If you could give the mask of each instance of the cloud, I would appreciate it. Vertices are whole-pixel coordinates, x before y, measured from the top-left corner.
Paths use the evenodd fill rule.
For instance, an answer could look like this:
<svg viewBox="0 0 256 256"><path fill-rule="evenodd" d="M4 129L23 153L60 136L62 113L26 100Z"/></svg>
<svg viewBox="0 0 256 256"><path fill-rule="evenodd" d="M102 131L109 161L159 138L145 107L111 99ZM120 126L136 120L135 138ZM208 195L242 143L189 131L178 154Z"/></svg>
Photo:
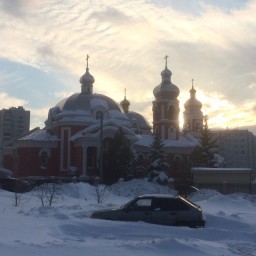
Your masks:
<svg viewBox="0 0 256 256"><path fill-rule="evenodd" d="M0 92L0 109L14 107L23 106L27 104L27 101L13 97L4 92Z"/></svg>
<svg viewBox="0 0 256 256"><path fill-rule="evenodd" d="M154 99L152 91L161 81L160 73L164 67L164 55L169 54L168 66L173 72L172 81L180 87L181 93L179 99L188 99L191 86L191 79L195 78L195 85L198 90L198 98L200 91L209 96L202 98L206 111L211 110L211 114L228 119L227 115L220 116L220 111L227 111L229 114L244 111L244 103L255 99L255 82L256 36L255 32L256 24L254 17L256 10L256 1L234 1L200 1L186 2L188 6L184 6L185 1L130 1L112 0L111 5L101 1L90 1L68 0L55 2L46 0L42 6L39 1L15 0L17 10L24 19L14 19L15 9L9 2L2 0L1 36L5 39L0 41L0 56L18 63L26 64L44 72L47 76L56 78L44 81L34 78L30 80L25 75L21 84L26 86L28 93L33 92L38 102L45 101L47 105L53 104L56 98L80 91L79 77L85 72L85 57L87 53L91 56L89 62L90 72L95 78L94 91L98 93L104 93L119 102L123 99L123 89L127 88L128 98L131 102L131 109L146 114L147 119L152 119L151 103ZM32 98L30 104L32 108L38 109ZM27 15L34 5L42 8L33 8L33 12ZM32 72L26 75L32 77ZM9 16L13 10L13 17Z"/></svg>
<svg viewBox="0 0 256 256"><path fill-rule="evenodd" d="M0 0L0 7L7 13L16 17L21 17L27 14L28 9L33 8L38 6L40 2L40 0L28 0L30 1L24 0L11 0L13 1L5 0Z"/></svg>
<svg viewBox="0 0 256 256"><path fill-rule="evenodd" d="M103 10L92 12L94 13L90 14L87 20L89 22L94 19L95 19L99 22L107 22L114 25L120 25L122 24L127 25L131 20L127 15L113 7L106 6Z"/></svg>
<svg viewBox="0 0 256 256"><path fill-rule="evenodd" d="M48 112L51 106L46 106L43 108L31 108L30 111L30 121L31 119L30 125L30 129L32 129L36 127L44 127L44 122L47 120L48 116Z"/></svg>

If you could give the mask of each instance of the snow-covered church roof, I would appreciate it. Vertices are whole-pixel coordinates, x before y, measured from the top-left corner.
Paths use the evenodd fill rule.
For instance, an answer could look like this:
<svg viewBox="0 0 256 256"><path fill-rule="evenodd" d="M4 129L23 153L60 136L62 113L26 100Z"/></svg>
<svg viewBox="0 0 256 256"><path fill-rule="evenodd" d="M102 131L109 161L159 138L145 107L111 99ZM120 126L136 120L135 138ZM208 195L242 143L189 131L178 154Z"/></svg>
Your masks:
<svg viewBox="0 0 256 256"><path fill-rule="evenodd" d="M20 141L24 140L37 141L57 141L58 139L58 137L47 132L46 129L41 129L38 128L34 129L27 134L21 138L17 139Z"/></svg>
<svg viewBox="0 0 256 256"><path fill-rule="evenodd" d="M175 139L164 140L163 143L165 148L169 148L173 147L178 148L193 148L199 144L198 140L193 137L192 135L188 134L181 134L177 140ZM153 136L147 135L146 137L145 135L143 136L138 137L138 142L137 140L136 145L141 146L148 147L152 144L153 140Z"/></svg>
<svg viewBox="0 0 256 256"><path fill-rule="evenodd" d="M122 125L131 126L129 119L123 111L120 105L112 99L104 95L95 93L91 94L80 93L76 93L61 101L54 107L49 110L48 119L45 124L49 125L59 123L65 123L69 122L76 123L84 123L91 124L97 122L101 114L103 115L103 119L113 119L117 121L122 123Z"/></svg>

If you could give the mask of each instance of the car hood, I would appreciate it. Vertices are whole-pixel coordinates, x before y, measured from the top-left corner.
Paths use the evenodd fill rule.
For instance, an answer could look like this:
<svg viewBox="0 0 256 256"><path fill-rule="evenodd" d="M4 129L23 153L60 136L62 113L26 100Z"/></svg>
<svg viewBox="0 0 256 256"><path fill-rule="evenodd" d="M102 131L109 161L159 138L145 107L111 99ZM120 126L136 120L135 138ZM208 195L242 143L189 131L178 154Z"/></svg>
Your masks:
<svg viewBox="0 0 256 256"><path fill-rule="evenodd" d="M119 208L108 208L110 209L105 209L96 211L92 213L91 218L107 218L108 216L112 216L112 215L120 210Z"/></svg>

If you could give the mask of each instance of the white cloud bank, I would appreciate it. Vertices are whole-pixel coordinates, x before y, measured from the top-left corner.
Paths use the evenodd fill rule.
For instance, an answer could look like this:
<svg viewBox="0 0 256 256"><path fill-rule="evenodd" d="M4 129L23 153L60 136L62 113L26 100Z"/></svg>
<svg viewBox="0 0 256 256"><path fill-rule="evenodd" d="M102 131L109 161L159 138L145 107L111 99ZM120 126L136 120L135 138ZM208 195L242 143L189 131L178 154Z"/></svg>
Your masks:
<svg viewBox="0 0 256 256"><path fill-rule="evenodd" d="M90 61L90 70L96 79L94 91L108 95L118 101L122 100L124 88L127 88L127 96L131 103L131 109L145 114L148 119L152 121L151 103L153 99L152 89L161 82L160 73L164 67L164 57L166 53L170 56L168 66L173 72L173 82L181 89L180 101L188 99L191 79L194 78L199 100L203 103L205 112L209 115L209 124L214 127L221 126L233 126L256 125L255 83L256 77L255 63L256 55L256 21L254 17L256 12L256 1L236 1L236 3L229 1L224 5L221 1L196 1L192 4L182 6L182 0L178 6L174 1L146 1L142 0L132 1L111 0L85 1L73 0L57 1L53 0L35 1L15 0L15 4L11 4L6 0L0 1L1 28L0 57L16 62L32 66L52 74L59 75L63 86L52 85L52 92L46 92L44 88L35 87L30 89L39 90L46 105L53 101L57 95L80 91L79 77L85 72L85 57L87 53L91 56ZM31 109L37 108L28 102L27 106ZM69 80L68 84L63 77L63 73ZM13 90L17 89L14 83ZM46 116L41 116L44 121ZM74 82L70 85L72 78Z"/></svg>

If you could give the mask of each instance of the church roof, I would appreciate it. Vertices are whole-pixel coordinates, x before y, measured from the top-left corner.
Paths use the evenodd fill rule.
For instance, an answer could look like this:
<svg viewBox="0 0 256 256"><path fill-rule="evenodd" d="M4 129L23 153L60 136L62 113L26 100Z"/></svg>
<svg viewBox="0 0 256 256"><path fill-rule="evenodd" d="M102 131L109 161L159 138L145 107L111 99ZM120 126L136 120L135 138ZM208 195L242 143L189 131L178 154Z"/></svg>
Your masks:
<svg viewBox="0 0 256 256"><path fill-rule="evenodd" d="M107 110L112 109L110 110L115 110L121 112L122 112L122 110L118 103L116 102L112 99L104 95L100 94L93 94L89 95L81 93L76 93L63 100L56 105L56 107L58 107L60 111L64 112L65 111L75 111L77 110L90 111L94 108L101 106L105 108Z"/></svg>
<svg viewBox="0 0 256 256"><path fill-rule="evenodd" d="M139 131L143 131L146 132L151 133L151 128L149 123L142 115L138 113L133 111L129 111L129 112L125 114L127 115L132 124L133 128Z"/></svg>
<svg viewBox="0 0 256 256"><path fill-rule="evenodd" d="M59 140L58 137L47 132L46 129L36 129L34 131L19 139L18 140L24 140L41 141L55 141Z"/></svg>
<svg viewBox="0 0 256 256"><path fill-rule="evenodd" d="M120 105L112 99L104 95L95 93L93 94L75 93L69 97L59 102L56 106L49 110L49 113L47 122L48 124L68 122L79 123L94 123L100 117L97 117L97 112L101 112L103 115L103 119L114 119L122 123L122 125L131 126L128 118L123 111Z"/></svg>
<svg viewBox="0 0 256 256"><path fill-rule="evenodd" d="M181 134L177 140L170 139L168 140L163 140L164 149L165 148L192 148L198 145L198 140L191 135L187 134ZM153 141L153 137L154 136L150 135L142 136L137 138L139 138L137 142L135 144L139 146L141 146L150 147Z"/></svg>

